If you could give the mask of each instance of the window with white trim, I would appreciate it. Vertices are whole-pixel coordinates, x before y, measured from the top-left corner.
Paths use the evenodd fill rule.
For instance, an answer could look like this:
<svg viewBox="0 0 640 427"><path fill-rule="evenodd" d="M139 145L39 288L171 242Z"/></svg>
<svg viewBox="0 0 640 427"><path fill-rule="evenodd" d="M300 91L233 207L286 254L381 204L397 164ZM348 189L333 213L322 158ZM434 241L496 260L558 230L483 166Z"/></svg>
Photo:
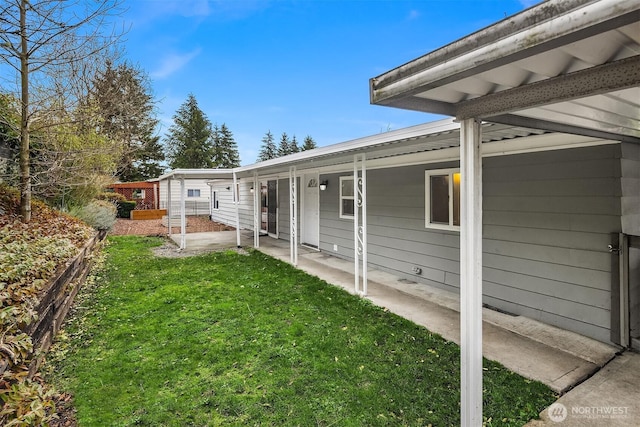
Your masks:
<svg viewBox="0 0 640 427"><path fill-rule="evenodd" d="M200 189L188 189L187 192L187 197L200 197Z"/></svg>
<svg viewBox="0 0 640 427"><path fill-rule="evenodd" d="M425 227L430 228L453 230L459 230L460 226L460 173L459 169L443 169L439 170L427 170L425 173Z"/></svg>
<svg viewBox="0 0 640 427"><path fill-rule="evenodd" d="M345 176L340 178L340 218L353 219L355 210L354 207L355 198L354 195L354 182L353 177Z"/></svg>

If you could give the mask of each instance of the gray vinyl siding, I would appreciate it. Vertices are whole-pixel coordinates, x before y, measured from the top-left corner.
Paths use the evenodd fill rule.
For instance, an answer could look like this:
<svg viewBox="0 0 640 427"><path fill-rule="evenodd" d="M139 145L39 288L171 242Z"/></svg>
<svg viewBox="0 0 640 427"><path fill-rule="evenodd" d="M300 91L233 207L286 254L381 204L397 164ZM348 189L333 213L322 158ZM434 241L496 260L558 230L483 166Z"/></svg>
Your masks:
<svg viewBox="0 0 640 427"><path fill-rule="evenodd" d="M622 217L622 232L631 235L640 236L640 144L623 143L621 147L621 177L622 197L621 201Z"/></svg>
<svg viewBox="0 0 640 427"><path fill-rule="evenodd" d="M218 197L218 203L219 209L215 210L215 209L212 210L211 219L214 221L231 226L236 227L236 217L235 204L233 200L233 180L217 180L211 184L211 188L215 191L217 191Z"/></svg>
<svg viewBox="0 0 640 427"><path fill-rule="evenodd" d="M253 213L254 199L254 195L250 190L253 185L253 180L238 180L240 198L238 207L240 227L241 229L250 230L254 230L254 218Z"/></svg>
<svg viewBox="0 0 640 427"><path fill-rule="evenodd" d="M612 235L621 231L620 144L486 158L483 162L483 202L484 206L483 245L484 303L505 311L533 318L604 341L609 341L611 284L611 255L606 251ZM459 292L459 232L425 229L425 170L458 167L457 163L447 163L372 170L367 172L368 254L369 266L391 272L401 277ZM321 180L329 180L328 190L320 193L320 250L353 260L353 221L339 218L339 174L321 174ZM422 268L421 276L411 273L414 266Z"/></svg>

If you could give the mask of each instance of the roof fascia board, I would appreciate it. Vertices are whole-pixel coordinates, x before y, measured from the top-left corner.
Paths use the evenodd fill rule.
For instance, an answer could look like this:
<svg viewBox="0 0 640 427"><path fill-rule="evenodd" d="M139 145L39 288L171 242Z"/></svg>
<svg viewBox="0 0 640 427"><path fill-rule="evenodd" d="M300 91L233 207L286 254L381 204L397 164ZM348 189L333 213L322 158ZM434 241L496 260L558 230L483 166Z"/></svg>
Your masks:
<svg viewBox="0 0 640 427"><path fill-rule="evenodd" d="M395 98L411 95L452 82L459 79L516 61L577 40L598 32L602 32L637 21L637 13L640 8L636 0L613 0L583 1L550 0L462 39L457 42L460 46L454 50L446 46L409 63L404 66L412 70L411 74L400 67L370 80L370 96L372 104L390 103ZM512 22L529 22L528 25L515 25L511 32L504 30ZM565 3L573 7L562 9ZM496 32L492 38L486 33Z"/></svg>

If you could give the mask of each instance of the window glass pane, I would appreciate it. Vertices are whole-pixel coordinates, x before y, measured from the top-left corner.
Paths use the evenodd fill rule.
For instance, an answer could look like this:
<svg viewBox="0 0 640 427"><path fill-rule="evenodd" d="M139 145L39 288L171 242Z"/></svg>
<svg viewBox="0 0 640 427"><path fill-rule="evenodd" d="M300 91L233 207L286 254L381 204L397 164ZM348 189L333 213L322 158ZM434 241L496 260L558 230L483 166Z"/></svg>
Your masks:
<svg viewBox="0 0 640 427"><path fill-rule="evenodd" d="M449 175L432 175L430 178L430 193L431 197L430 202L431 215L430 222L432 223L449 224L449 204L448 200L449 184Z"/></svg>
<svg viewBox="0 0 640 427"><path fill-rule="evenodd" d="M344 196L351 197L354 195L353 188L353 179L345 179L341 180L341 196Z"/></svg>
<svg viewBox="0 0 640 427"><path fill-rule="evenodd" d="M354 200L352 199L343 199L342 202L342 214L344 215L353 216L354 214Z"/></svg>
<svg viewBox="0 0 640 427"><path fill-rule="evenodd" d="M460 184L461 178L460 173L454 173L453 176L453 225L458 226L460 225Z"/></svg>

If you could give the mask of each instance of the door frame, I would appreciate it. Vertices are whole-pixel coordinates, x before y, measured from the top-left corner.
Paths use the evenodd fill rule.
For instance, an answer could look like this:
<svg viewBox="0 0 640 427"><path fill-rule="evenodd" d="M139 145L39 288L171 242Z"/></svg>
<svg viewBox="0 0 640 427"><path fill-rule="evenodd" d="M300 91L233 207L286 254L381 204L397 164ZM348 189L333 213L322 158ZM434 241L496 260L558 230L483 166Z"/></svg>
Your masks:
<svg viewBox="0 0 640 427"><path fill-rule="evenodd" d="M265 234L273 238L278 239L279 233L279 181L278 177L260 177L258 181L258 185L260 193L259 195L260 219L260 233ZM269 232L269 181L275 181L275 198L276 204L274 213L275 217L275 223L276 229L275 233ZM267 214L266 223L266 229L261 227L263 223L262 218L262 194L263 184L266 191Z"/></svg>

